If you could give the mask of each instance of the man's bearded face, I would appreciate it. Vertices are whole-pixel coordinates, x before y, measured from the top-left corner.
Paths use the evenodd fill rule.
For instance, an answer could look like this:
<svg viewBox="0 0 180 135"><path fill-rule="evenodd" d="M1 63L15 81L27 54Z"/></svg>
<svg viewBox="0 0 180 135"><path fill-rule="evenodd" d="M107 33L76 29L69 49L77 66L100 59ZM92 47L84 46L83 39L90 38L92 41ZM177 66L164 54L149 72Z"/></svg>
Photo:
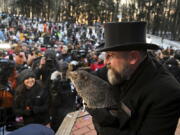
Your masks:
<svg viewBox="0 0 180 135"><path fill-rule="evenodd" d="M130 65L126 62L122 63L120 63L118 67L113 67L109 65L107 66L108 68L107 77L108 75L108 81L109 81L111 85L115 85L123 83L124 81L129 79L131 71Z"/></svg>

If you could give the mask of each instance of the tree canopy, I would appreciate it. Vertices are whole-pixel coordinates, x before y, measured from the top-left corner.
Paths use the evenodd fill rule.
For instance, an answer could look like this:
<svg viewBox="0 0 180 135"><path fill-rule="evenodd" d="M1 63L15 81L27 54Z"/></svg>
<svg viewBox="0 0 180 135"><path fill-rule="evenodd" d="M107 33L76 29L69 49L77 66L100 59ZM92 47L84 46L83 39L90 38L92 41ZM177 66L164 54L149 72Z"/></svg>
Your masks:
<svg viewBox="0 0 180 135"><path fill-rule="evenodd" d="M35 17L42 18L47 21L68 21L76 23L85 23L91 25L97 22L103 23L106 22L119 21L118 16L119 14L123 14L122 15L121 21L147 21L148 32L157 35L171 39L176 40L180 40L180 0L127 0L123 5L120 0L11 0L11 4L9 4L8 0L0 0L4 2L3 3L3 7L7 7L7 6L11 7L10 10L7 8L2 8L5 10L9 10L7 12L20 14L31 18Z"/></svg>

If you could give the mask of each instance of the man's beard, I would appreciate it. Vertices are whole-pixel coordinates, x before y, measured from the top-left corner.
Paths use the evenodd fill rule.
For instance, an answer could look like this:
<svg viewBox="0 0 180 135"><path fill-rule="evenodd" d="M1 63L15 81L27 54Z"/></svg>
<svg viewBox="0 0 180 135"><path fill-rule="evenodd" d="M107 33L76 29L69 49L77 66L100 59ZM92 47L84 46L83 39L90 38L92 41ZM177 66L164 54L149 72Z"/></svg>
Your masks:
<svg viewBox="0 0 180 135"><path fill-rule="evenodd" d="M112 85L122 84L123 82L130 79L130 76L132 72L131 68L127 65L124 65L124 69L120 72L118 72L111 68L109 68L107 74L109 83Z"/></svg>

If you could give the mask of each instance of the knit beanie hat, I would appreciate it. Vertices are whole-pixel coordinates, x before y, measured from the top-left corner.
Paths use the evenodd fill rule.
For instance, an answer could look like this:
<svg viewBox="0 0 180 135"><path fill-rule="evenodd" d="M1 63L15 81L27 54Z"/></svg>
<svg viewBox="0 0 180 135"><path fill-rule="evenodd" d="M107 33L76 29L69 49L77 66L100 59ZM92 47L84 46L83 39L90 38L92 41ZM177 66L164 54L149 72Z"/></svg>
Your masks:
<svg viewBox="0 0 180 135"><path fill-rule="evenodd" d="M23 82L23 81L31 77L36 78L36 76L34 72L33 73L32 69L23 69L25 70L21 71L17 79L18 80L18 84L24 83Z"/></svg>

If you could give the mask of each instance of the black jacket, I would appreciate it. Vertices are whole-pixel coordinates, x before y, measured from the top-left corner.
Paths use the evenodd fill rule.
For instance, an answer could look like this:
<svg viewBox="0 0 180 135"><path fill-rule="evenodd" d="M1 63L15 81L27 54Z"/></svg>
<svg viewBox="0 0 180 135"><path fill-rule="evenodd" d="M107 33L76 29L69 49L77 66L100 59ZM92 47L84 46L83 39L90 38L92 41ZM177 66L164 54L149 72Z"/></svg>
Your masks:
<svg viewBox="0 0 180 135"><path fill-rule="evenodd" d="M48 95L49 97L47 90L42 89L38 83L36 82L35 86L34 86L30 89L27 90L23 85L21 85L18 87L17 87L14 100L14 109L17 117L18 116L23 116L24 120L24 125L32 123L47 124L49 121L49 106ZM28 106L31 109L27 109Z"/></svg>
<svg viewBox="0 0 180 135"><path fill-rule="evenodd" d="M119 104L116 106L111 108L93 109L88 109L89 113L93 116L93 120L95 127L97 131L100 135L172 135L174 134L179 117L180 111L180 85L172 75L160 64L154 59L148 56L140 66L129 81L126 82L118 88L119 92L117 94L117 89L112 92L116 91L115 92L115 98Z"/></svg>

